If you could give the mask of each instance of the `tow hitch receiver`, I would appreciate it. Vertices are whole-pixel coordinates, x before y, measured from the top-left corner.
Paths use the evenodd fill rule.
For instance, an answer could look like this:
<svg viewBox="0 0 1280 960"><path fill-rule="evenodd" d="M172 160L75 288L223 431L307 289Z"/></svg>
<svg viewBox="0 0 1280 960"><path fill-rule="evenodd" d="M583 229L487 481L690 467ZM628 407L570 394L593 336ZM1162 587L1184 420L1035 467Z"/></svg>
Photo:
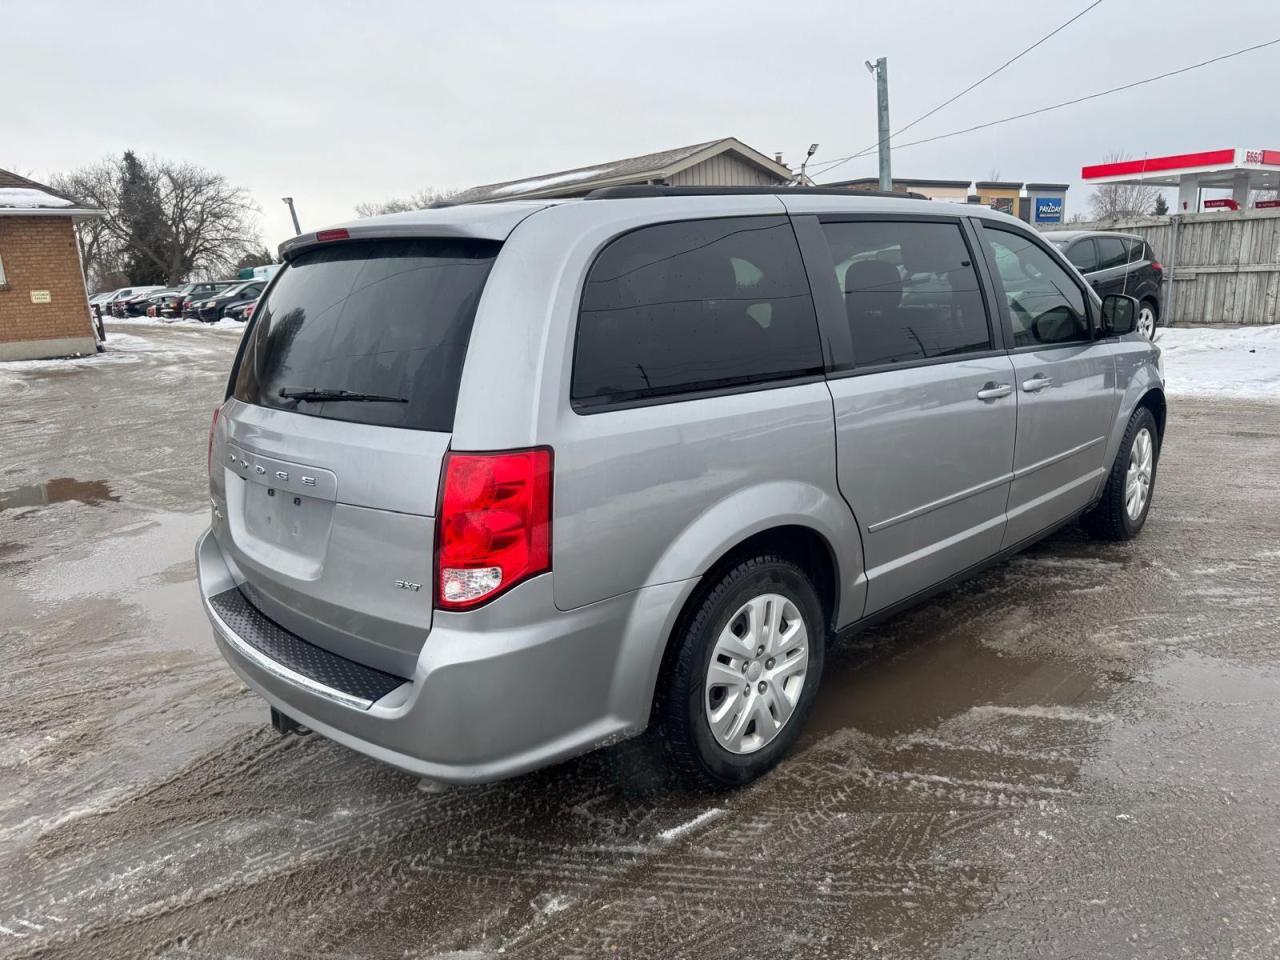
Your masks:
<svg viewBox="0 0 1280 960"><path fill-rule="evenodd" d="M310 732L307 728L273 707L270 710L272 727L282 736L291 734L303 735Z"/></svg>

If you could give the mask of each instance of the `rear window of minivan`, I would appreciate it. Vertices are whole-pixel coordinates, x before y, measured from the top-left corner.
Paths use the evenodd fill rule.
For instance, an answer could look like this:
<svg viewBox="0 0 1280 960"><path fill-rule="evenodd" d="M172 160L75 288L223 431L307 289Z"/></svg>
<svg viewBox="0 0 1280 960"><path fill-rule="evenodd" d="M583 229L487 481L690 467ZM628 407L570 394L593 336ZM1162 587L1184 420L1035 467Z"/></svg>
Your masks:
<svg viewBox="0 0 1280 960"><path fill-rule="evenodd" d="M479 299L501 243L495 241L414 238L353 242L304 251L281 272L258 311L237 368L233 396L243 402L328 419L443 432L452 430L462 365ZM281 395L303 391L344 391L383 399L302 399Z"/></svg>

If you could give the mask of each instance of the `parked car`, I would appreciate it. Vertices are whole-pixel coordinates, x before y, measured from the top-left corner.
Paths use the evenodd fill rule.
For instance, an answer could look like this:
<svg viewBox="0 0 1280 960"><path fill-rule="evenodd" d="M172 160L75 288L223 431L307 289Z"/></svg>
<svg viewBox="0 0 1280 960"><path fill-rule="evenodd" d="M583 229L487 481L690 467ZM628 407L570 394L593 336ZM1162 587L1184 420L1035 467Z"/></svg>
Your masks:
<svg viewBox="0 0 1280 960"><path fill-rule="evenodd" d="M174 291L170 290L150 299L146 308L146 315L155 318L161 318L166 315L164 311L171 308L176 303L180 303L178 296Z"/></svg>
<svg viewBox="0 0 1280 960"><path fill-rule="evenodd" d="M1099 296L1044 238L1017 219L978 207L801 189L631 187L564 202L465 205L366 220L287 241L284 266L245 332L208 436L212 525L197 544L198 583L218 646L238 675L267 701L282 733L300 725L423 777L456 783L508 777L634 735L696 784L728 788L763 774L795 744L814 700L829 638L850 633L1028 545L1077 516L1100 539L1136 537L1149 512L1166 414L1158 347L1133 333L1138 302L1126 295Z"/></svg>
<svg viewBox="0 0 1280 960"><path fill-rule="evenodd" d="M1139 302L1138 330L1150 340L1161 321L1161 290L1163 279L1163 267L1149 244L1138 236L1102 231L1056 231L1045 234L1046 238L1059 247L1069 260L1100 295L1125 294L1135 297Z"/></svg>
<svg viewBox="0 0 1280 960"><path fill-rule="evenodd" d="M161 292L152 298L148 311L148 315L171 319L181 316L184 302L192 298L206 297L214 294L231 283L224 281L197 281L180 285Z"/></svg>
<svg viewBox="0 0 1280 960"><path fill-rule="evenodd" d="M266 285L267 281L254 280L231 285L205 300L197 302L194 306L194 311L197 318L204 322L215 322L222 318L224 309L241 304L250 300L257 299Z"/></svg>
<svg viewBox="0 0 1280 960"><path fill-rule="evenodd" d="M97 304L100 314L115 316L120 316L115 309L117 302L125 298L130 297L143 288L137 287L125 287L111 292Z"/></svg>
<svg viewBox="0 0 1280 960"><path fill-rule="evenodd" d="M160 307L163 303L170 302L177 294L179 287L174 286L160 288L144 296L132 307L142 315L155 318L160 316Z"/></svg>
<svg viewBox="0 0 1280 960"><path fill-rule="evenodd" d="M111 300L111 311L113 316L120 318L145 315L147 301L151 295L166 288L162 286L152 285L132 288L130 294Z"/></svg>
<svg viewBox="0 0 1280 960"><path fill-rule="evenodd" d="M203 282L191 284L192 289L184 293L180 308L180 317L193 320L197 315L197 308L205 300L241 283L243 281L224 280L218 281Z"/></svg>
<svg viewBox="0 0 1280 960"><path fill-rule="evenodd" d="M224 309L223 316L226 318L242 322L246 322L250 317L259 300L255 299L246 302L235 304Z"/></svg>

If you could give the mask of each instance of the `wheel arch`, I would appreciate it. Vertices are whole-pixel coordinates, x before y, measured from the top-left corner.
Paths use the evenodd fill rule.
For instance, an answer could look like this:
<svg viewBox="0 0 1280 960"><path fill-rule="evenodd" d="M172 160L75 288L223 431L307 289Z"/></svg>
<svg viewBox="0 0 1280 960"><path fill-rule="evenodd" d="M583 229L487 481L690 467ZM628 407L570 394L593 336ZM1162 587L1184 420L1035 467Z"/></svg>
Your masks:
<svg viewBox="0 0 1280 960"><path fill-rule="evenodd" d="M1161 317L1161 307L1158 288L1143 291L1138 298L1140 304L1147 303L1151 305L1155 319L1159 321Z"/></svg>
<svg viewBox="0 0 1280 960"><path fill-rule="evenodd" d="M765 553L775 554L793 562L803 570L813 584L826 618L828 635L835 630L841 606L841 559L829 538L810 524L792 521L777 523L752 532L724 549L709 564L696 583L686 593L662 643L648 696L651 714L658 703L658 695L674 662L678 640L697 608L709 586L717 582L722 574L743 559ZM865 579L859 569L859 583L865 587Z"/></svg>
<svg viewBox="0 0 1280 960"><path fill-rule="evenodd" d="M1150 410L1157 424L1158 438L1162 445L1167 415L1167 401L1163 389L1156 387L1152 387L1143 394L1134 406L1134 410L1143 407Z"/></svg>
<svg viewBox="0 0 1280 960"><path fill-rule="evenodd" d="M1104 462L1109 467L1100 476L1094 494L1095 501L1102 496L1109 472L1109 468L1117 456L1125 431L1132 416L1140 406L1150 409L1157 424L1159 442L1163 445L1167 408L1167 403L1163 386L1163 381L1154 361L1140 363L1129 379L1109 434Z"/></svg>

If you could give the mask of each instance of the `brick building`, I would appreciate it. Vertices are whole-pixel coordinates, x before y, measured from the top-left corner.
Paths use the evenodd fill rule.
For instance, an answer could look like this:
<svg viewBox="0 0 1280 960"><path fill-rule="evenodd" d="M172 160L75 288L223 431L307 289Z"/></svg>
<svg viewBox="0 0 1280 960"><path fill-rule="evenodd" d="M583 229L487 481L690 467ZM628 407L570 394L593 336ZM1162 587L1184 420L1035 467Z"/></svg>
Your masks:
<svg viewBox="0 0 1280 960"><path fill-rule="evenodd" d="M43 358L93 353L96 347L79 248L73 223L84 218L101 216L103 212L44 185L0 169L0 361Z"/></svg>

